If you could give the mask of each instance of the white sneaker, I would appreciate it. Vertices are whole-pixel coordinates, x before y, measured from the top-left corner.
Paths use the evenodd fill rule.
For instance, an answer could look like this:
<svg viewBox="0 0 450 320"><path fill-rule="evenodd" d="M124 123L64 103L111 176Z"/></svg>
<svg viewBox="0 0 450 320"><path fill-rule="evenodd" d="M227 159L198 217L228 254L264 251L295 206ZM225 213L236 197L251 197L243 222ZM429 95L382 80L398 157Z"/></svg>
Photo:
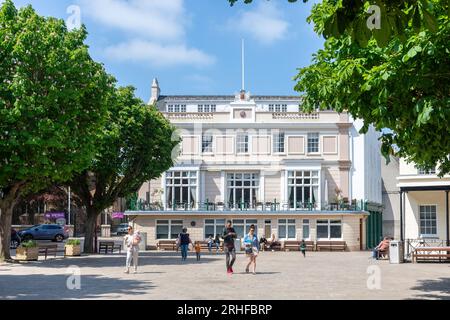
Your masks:
<svg viewBox="0 0 450 320"><path fill-rule="evenodd" d="M125 274L129 274L129 270L128 269L124 271Z"/></svg>

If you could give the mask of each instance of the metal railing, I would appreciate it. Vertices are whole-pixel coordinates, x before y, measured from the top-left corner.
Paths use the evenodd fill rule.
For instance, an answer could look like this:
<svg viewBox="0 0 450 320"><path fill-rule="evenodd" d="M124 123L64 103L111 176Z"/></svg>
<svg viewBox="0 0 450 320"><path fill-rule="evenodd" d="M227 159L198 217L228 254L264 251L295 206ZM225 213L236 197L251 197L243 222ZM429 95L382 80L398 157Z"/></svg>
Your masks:
<svg viewBox="0 0 450 320"><path fill-rule="evenodd" d="M444 247L448 246L446 240L436 239L431 239L427 238L429 239L406 239L405 242L405 258L408 259L412 259L412 255L417 248L426 247Z"/></svg>
<svg viewBox="0 0 450 320"><path fill-rule="evenodd" d="M363 201L354 201L351 203L345 202L335 203L299 202L295 203L289 202L278 202L277 200L265 202L241 202L237 203L233 202L212 202L208 200L204 202L193 202L189 203L183 202L177 202L167 203L165 207L163 203L159 202L150 203L140 199L134 202L131 202L127 209L129 211L143 211L147 212L156 211L263 211L277 212L296 211L343 211L358 212L367 210L367 203Z"/></svg>

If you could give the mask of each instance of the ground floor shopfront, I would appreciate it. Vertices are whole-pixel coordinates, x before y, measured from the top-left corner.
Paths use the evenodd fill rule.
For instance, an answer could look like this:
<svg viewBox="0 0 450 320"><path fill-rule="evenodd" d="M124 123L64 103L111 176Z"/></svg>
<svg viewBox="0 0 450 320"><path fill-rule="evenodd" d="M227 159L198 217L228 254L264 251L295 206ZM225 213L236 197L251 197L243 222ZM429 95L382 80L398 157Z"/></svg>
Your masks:
<svg viewBox="0 0 450 320"><path fill-rule="evenodd" d="M171 240L176 239L182 228L187 227L193 241L203 241L210 236L221 235L226 221L231 220L239 238L243 238L248 231L251 225L257 226L258 237L264 236L269 239L274 235L277 240L281 242L289 240L328 241L345 241L349 251L357 251L366 249L367 219L370 213L362 211L362 212L343 213L330 212L294 214L288 212L284 214L279 213L273 214L269 213L247 212L243 213L229 212L214 213L210 212L192 212L188 213L166 212L161 213L149 212L127 212L136 229L146 234L147 246L154 246L161 240Z"/></svg>

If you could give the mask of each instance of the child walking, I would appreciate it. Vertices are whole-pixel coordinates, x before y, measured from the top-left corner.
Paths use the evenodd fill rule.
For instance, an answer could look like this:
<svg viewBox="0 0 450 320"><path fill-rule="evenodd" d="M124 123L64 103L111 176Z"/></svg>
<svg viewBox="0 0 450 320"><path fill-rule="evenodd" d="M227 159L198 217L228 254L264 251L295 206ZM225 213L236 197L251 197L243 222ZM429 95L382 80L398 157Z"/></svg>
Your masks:
<svg viewBox="0 0 450 320"><path fill-rule="evenodd" d="M306 245L305 240L302 240L302 241L300 245L300 250L304 257L305 259L306 257Z"/></svg>
<svg viewBox="0 0 450 320"><path fill-rule="evenodd" d="M194 249L195 247L195 249L197 260L198 261L200 261L201 256L200 255L201 251L201 247L199 242L196 242L195 245Z"/></svg>

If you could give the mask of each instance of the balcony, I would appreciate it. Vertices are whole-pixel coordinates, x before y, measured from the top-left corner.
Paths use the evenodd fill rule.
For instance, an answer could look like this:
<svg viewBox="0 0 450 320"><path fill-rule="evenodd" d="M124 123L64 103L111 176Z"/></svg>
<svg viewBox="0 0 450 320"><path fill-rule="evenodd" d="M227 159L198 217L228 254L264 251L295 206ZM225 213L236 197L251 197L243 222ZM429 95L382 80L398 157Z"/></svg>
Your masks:
<svg viewBox="0 0 450 320"><path fill-rule="evenodd" d="M164 209L163 203L149 203L143 200L139 200L131 203L127 209L128 213L138 212L173 213L210 213L236 213L241 212L264 213L306 213L311 212L322 213L338 213L343 212L347 213L367 211L370 210L368 202L362 201L354 201L351 203L343 201L339 203L297 203L297 204L278 202L275 199L273 202L239 203L208 202L198 203L174 203Z"/></svg>

